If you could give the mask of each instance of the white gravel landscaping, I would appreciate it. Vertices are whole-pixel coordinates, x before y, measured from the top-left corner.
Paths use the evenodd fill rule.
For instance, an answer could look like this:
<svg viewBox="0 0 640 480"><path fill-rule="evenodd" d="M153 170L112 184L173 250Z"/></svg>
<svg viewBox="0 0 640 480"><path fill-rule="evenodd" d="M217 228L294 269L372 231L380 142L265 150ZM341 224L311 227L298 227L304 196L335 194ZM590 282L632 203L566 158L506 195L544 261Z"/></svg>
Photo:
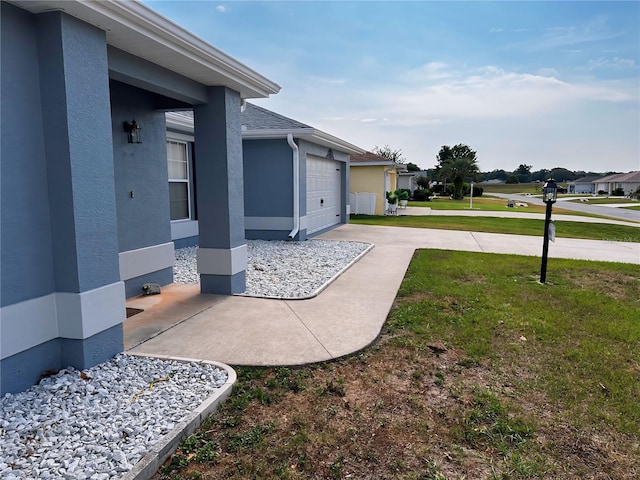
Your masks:
<svg viewBox="0 0 640 480"><path fill-rule="evenodd" d="M207 363L181 362L120 354L109 361L83 371L67 368L47 378L24 392L6 395L0 399L0 479L44 479L117 480L127 473L170 431L227 382L228 372L222 368ZM373 246L365 243L310 240L303 242L266 241L248 241L247 295L276 298L303 298L313 296ZM196 247L176 250L175 283L199 283L195 255Z"/></svg>
<svg viewBox="0 0 640 480"><path fill-rule="evenodd" d="M115 480L131 469L159 440L227 381L227 371L207 363L188 363L119 354L110 361L86 370L64 369L24 392L15 395L7 394L0 401L0 479L70 479Z"/></svg>
<svg viewBox="0 0 640 480"><path fill-rule="evenodd" d="M251 296L275 298L304 298L314 295L338 274L350 265L372 246L368 243L320 240L309 240L302 242L249 240L247 246L246 295ZM174 267L174 283L200 283L196 268L196 247L176 249L176 261Z"/></svg>

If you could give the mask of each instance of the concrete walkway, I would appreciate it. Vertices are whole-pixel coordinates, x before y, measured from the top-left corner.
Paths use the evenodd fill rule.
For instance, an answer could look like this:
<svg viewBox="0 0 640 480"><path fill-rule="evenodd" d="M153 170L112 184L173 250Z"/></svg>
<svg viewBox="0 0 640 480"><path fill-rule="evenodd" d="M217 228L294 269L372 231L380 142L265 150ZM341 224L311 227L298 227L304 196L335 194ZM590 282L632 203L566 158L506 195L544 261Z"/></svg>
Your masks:
<svg viewBox="0 0 640 480"><path fill-rule="evenodd" d="M384 323L416 247L541 256L542 237L455 231L356 225L344 225L319 237L325 239L362 241L376 244L373 249L318 296L308 300L271 300L235 296L199 295L197 285L164 287L162 295L130 300L127 306L145 308L144 312L125 321L125 343L132 352L154 355L166 355L218 361L232 365L272 366L277 365L297 365L334 359L362 349L375 340ZM573 239L558 239L550 245L549 257L612 261L640 264L640 243L609 242ZM548 276L553 279L553 263L549 262ZM147 302L146 307L137 302Z"/></svg>

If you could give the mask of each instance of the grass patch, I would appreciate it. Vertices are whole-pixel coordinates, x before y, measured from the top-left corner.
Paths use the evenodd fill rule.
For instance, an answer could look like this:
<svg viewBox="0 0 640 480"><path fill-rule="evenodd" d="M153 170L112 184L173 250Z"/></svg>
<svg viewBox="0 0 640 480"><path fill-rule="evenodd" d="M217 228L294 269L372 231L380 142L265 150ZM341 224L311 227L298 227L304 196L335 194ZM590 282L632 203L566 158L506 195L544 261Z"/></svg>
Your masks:
<svg viewBox="0 0 640 480"><path fill-rule="evenodd" d="M482 183L477 184L477 186L482 187L485 194L495 193L506 194L541 194L543 183L531 182L533 183L504 184Z"/></svg>
<svg viewBox="0 0 640 480"><path fill-rule="evenodd" d="M618 204L632 203L631 199L620 197L589 197L586 203L595 205ZM577 203L581 203L582 201L578 199L574 200L567 200Z"/></svg>
<svg viewBox="0 0 640 480"><path fill-rule="evenodd" d="M635 265L553 259L549 266L547 285L537 283L539 258L436 250L421 250L415 254L378 342L357 354L333 362L296 369L270 368L238 368L239 380L229 400L183 443L155 478L282 478L286 479L367 478L447 479L452 478L517 479L562 478L604 478L631 479L639 477L640 437L640 273Z"/></svg>
<svg viewBox="0 0 640 480"><path fill-rule="evenodd" d="M478 197L473 199L473 210L488 211L504 211L532 213L545 213L545 206L530 204L526 207L507 208L507 199ZM470 201L468 197L461 200L455 200L445 197L439 197L435 200L431 201L409 201L407 206L418 207L428 207L434 210L469 210ZM557 209L557 213L568 214L576 213L569 210Z"/></svg>
<svg viewBox="0 0 640 480"><path fill-rule="evenodd" d="M542 236L544 231L544 220L532 219L484 217L440 216L383 216L351 215L351 223L358 224L453 230ZM579 222L555 221L556 227L556 237L561 238L577 238L599 240L635 242L640 242L640 228L621 225Z"/></svg>

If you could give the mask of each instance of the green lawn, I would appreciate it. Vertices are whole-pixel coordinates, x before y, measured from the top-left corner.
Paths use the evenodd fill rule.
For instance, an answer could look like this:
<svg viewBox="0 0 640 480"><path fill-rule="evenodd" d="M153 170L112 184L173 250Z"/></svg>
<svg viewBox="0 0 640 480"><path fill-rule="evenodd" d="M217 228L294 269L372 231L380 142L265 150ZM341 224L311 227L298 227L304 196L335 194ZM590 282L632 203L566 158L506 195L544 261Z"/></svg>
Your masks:
<svg viewBox="0 0 640 480"><path fill-rule="evenodd" d="M583 202L586 203L595 205L606 204L613 204L632 203L631 199L620 197L611 197L607 198L601 197L589 197L587 202ZM577 200L567 200L577 203L581 203L581 200L575 199Z"/></svg>
<svg viewBox="0 0 640 480"><path fill-rule="evenodd" d="M352 215L350 221L355 224L392 226L485 232L542 236L544 231L544 220L511 218L479 217L447 216L380 216ZM556 221L556 236L560 238L580 238L598 240L640 242L640 228L609 224L578 222Z"/></svg>
<svg viewBox="0 0 640 480"><path fill-rule="evenodd" d="M545 213L545 205L536 205L530 204L526 207L521 207L511 208L507 207L507 200L505 199L479 197L473 199L473 209L484 211L511 211L531 213ZM429 201L409 201L407 206L418 207L428 207L434 210L462 210L469 209L470 201L468 197L462 200L455 200L445 197L439 197L435 200ZM555 209L557 213L568 214L576 213L568 210Z"/></svg>
<svg viewBox="0 0 640 480"><path fill-rule="evenodd" d="M539 258L438 250L416 251L380 336L370 347L336 361L296 368L238 368L238 381L229 399L192 435L187 438L154 479L176 479L392 479L637 479L640 472L640 320L640 274L636 265L556 259L550 260L546 285L538 284Z"/></svg>
<svg viewBox="0 0 640 480"><path fill-rule="evenodd" d="M480 183L476 186L482 187L485 194L490 193L513 194L523 194L527 193L534 194L541 194L541 190L543 183L529 183L507 184L496 184Z"/></svg>

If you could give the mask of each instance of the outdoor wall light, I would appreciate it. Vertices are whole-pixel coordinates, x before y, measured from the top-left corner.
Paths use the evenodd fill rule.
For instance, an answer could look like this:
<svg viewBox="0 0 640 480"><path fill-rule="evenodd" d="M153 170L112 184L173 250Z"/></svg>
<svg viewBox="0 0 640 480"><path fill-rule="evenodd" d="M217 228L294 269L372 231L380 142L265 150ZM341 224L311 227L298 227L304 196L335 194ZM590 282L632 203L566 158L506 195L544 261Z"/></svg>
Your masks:
<svg viewBox="0 0 640 480"><path fill-rule="evenodd" d="M547 265L550 230L550 223L553 203L555 203L557 199L557 193L558 189L557 185L553 179L549 178L542 187L543 196L541 197L546 204L546 210L544 231L543 246L541 269L540 279L540 283L544 284L546 280Z"/></svg>
<svg viewBox="0 0 640 480"><path fill-rule="evenodd" d="M128 143L142 143L141 136L141 127L137 124L135 120L130 121L132 122L126 122L128 121L123 122L123 126L124 130L127 134Z"/></svg>

